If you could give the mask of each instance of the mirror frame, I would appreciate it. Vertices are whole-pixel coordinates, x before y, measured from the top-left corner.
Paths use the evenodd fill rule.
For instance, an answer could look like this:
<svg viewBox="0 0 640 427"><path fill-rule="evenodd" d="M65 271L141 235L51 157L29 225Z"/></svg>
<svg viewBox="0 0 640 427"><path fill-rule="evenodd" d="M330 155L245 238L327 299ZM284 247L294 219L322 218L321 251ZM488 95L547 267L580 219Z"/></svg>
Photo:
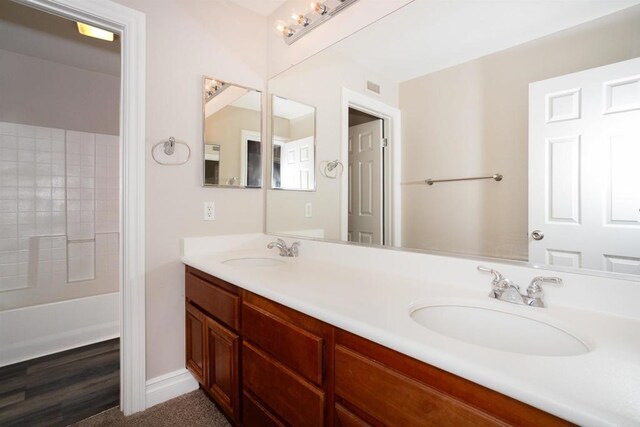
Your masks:
<svg viewBox="0 0 640 427"><path fill-rule="evenodd" d="M268 132L264 132L264 124L263 91L247 86L238 84L206 75L203 75L201 88L202 92L202 100L201 102L202 114L202 182L201 186L204 188L221 188L238 189L259 190L264 188L265 177L264 164L264 153L265 149L264 136ZM248 186L220 184L206 184L205 167L205 153L206 147L205 140L206 110L206 97L204 92L205 84L208 79L213 80L256 92L260 94L260 141L261 157L260 161L262 169L261 174L261 186Z"/></svg>
<svg viewBox="0 0 640 427"><path fill-rule="evenodd" d="M269 156L267 160L269 161L269 180L270 184L268 190L285 191L308 192L317 192L317 175L318 171L317 162L317 107L272 93L269 93L267 88L267 95L270 95L268 112L270 116L270 127L267 133L269 142ZM313 132L314 142L313 146L314 154L314 174L313 187L309 189L300 189L276 187L273 186L273 152L274 146L273 142L274 132L274 125L273 102L276 97L287 101L296 102L304 105L313 108L314 112L314 121ZM266 229L266 210L265 212L265 231Z"/></svg>

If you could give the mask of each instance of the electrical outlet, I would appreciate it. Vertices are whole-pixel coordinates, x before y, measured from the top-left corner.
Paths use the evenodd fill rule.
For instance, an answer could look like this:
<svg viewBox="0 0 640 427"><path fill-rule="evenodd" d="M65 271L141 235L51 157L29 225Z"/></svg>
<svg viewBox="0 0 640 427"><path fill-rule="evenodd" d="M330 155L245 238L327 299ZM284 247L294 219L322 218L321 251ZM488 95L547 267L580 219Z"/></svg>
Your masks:
<svg viewBox="0 0 640 427"><path fill-rule="evenodd" d="M207 221L211 221L215 220L215 208L213 200L208 202L204 202L204 215L203 219Z"/></svg>
<svg viewBox="0 0 640 427"><path fill-rule="evenodd" d="M312 204L311 202L307 202L305 205L305 217L308 218L312 217Z"/></svg>

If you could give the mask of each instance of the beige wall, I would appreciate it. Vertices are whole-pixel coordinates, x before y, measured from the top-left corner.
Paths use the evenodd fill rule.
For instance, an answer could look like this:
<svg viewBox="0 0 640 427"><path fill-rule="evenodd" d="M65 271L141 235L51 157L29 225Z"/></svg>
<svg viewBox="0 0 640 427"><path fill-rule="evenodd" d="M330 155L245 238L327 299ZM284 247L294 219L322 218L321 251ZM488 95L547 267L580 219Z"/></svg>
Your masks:
<svg viewBox="0 0 640 427"><path fill-rule="evenodd" d="M115 135L119 135L119 109L120 81L119 77L78 68L0 49L0 121L62 129Z"/></svg>
<svg viewBox="0 0 640 427"><path fill-rule="evenodd" d="M527 260L528 126L528 83L640 56L640 8L636 7L633 12L625 11L516 47L402 83L400 87L400 101L403 117L403 159L402 182L437 177L452 177L499 173L505 175L501 183L483 181L403 187L403 246Z"/></svg>
<svg viewBox="0 0 640 427"><path fill-rule="evenodd" d="M342 117L341 108L343 87L364 94L365 78L380 82L382 90L381 96L375 99L397 107L398 99L397 84L376 74L374 70L363 68L337 52L327 49L269 81L269 92L316 108L316 175L317 187L316 192L280 190L267 190L267 231L275 233L306 234L298 232L305 230L316 232L321 231L327 239L340 239L340 180L325 178L320 172L318 166L324 162L341 159L342 131ZM313 216L309 219L304 216L306 203L312 203Z"/></svg>
<svg viewBox="0 0 640 427"><path fill-rule="evenodd" d="M142 142L147 146L146 184L146 268L147 378L153 378L184 367L184 268L180 260L180 239L184 237L254 232L263 230L263 191L202 187L202 75L208 75L261 90L265 85L266 66L265 19L227 1L171 0L117 0L122 4L146 13L147 39L147 80L146 141ZM184 166L161 166L151 160L150 151L152 145L173 136L189 144L192 150L192 159ZM202 221L203 201L214 201L216 205L216 221Z"/></svg>
<svg viewBox="0 0 640 427"><path fill-rule="evenodd" d="M289 137L292 140L296 140L312 136L314 136L315 128L315 113L310 113L310 114L300 117L289 120L290 124L290 128Z"/></svg>
<svg viewBox="0 0 640 427"><path fill-rule="evenodd" d="M260 132L261 120L261 113L257 111L228 105L205 119L205 144L216 144L220 145L220 183L223 184L233 177L240 179L241 171L241 134L243 130Z"/></svg>

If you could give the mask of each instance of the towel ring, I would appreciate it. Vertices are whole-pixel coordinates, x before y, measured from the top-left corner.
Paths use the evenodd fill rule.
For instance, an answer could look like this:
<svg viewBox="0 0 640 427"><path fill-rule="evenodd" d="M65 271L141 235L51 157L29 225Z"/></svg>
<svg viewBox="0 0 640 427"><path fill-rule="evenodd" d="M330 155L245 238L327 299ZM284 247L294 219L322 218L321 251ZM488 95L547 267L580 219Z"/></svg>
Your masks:
<svg viewBox="0 0 640 427"><path fill-rule="evenodd" d="M188 144L181 141L177 141L172 135L168 140L164 141L160 141L153 146L151 151L152 157L157 164L164 165L175 166L182 165L186 163L190 160L191 154L191 150ZM156 153L161 146L162 148L162 153L167 156L174 156L176 153L176 146L180 145L186 147L187 151L186 159L184 161L175 163L169 162L164 161L158 158Z"/></svg>
<svg viewBox="0 0 640 427"><path fill-rule="evenodd" d="M335 179L343 173L344 167L342 163L338 160L334 160L332 161L327 161L321 162L321 174L325 177L331 179Z"/></svg>

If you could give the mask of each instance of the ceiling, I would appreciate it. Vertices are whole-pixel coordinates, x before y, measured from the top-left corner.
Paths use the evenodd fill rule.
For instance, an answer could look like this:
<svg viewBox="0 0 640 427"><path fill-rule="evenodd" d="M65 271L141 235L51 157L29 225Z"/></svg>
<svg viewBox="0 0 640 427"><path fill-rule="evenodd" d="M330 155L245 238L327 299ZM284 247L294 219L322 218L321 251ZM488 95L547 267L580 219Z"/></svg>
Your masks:
<svg viewBox="0 0 640 427"><path fill-rule="evenodd" d="M515 46L583 23L640 3L640 0L457 0L415 0L415 1L330 48L389 79L401 82Z"/></svg>
<svg viewBox="0 0 640 427"><path fill-rule="evenodd" d="M114 42L109 42L80 35L75 22L10 1L0 0L0 49L6 50L87 70L99 72L116 76L120 76L120 44L118 36Z"/></svg>
<svg viewBox="0 0 640 427"><path fill-rule="evenodd" d="M264 16L268 16L272 14L277 8L284 4L286 0L228 0L233 3L250 10L260 15Z"/></svg>
<svg viewBox="0 0 640 427"><path fill-rule="evenodd" d="M274 96L272 102L273 115L290 120L296 119L313 113L315 112L315 108L298 102Z"/></svg>

